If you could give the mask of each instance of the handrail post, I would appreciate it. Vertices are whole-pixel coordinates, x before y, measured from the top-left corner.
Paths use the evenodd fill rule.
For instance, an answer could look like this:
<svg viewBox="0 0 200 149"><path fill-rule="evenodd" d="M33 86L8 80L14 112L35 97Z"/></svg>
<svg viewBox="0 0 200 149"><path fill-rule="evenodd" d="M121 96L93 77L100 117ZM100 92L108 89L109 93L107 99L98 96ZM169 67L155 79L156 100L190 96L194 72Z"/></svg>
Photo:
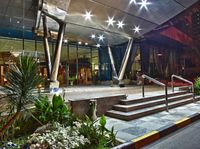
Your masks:
<svg viewBox="0 0 200 149"><path fill-rule="evenodd" d="M172 92L174 92L174 83L173 74L171 77L171 82Z"/></svg>
<svg viewBox="0 0 200 149"><path fill-rule="evenodd" d="M192 88L193 98L193 102L195 102L195 95L194 88L194 84L192 84Z"/></svg>
<svg viewBox="0 0 200 149"><path fill-rule="evenodd" d="M174 77L190 84L191 84L192 88L193 98L194 103L195 102L195 98L194 87L194 83L181 77L182 76L178 76L173 74L171 77L172 82L171 80L172 83L174 79ZM174 91L174 86L172 86L172 91Z"/></svg>
<svg viewBox="0 0 200 149"><path fill-rule="evenodd" d="M169 111L168 106L168 98L167 85L165 85L165 92L166 104L166 111L168 112Z"/></svg>
<svg viewBox="0 0 200 149"><path fill-rule="evenodd" d="M142 78L142 97L144 97L144 79L146 78Z"/></svg>

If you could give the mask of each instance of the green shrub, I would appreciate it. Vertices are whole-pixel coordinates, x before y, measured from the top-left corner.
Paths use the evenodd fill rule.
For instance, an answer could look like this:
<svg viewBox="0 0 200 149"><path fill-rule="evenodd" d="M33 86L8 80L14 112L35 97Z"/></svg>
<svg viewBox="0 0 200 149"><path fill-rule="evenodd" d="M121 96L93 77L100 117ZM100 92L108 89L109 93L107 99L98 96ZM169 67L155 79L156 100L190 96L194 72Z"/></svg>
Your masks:
<svg viewBox="0 0 200 149"><path fill-rule="evenodd" d="M199 77L195 79L195 83L194 86L195 90L195 94L200 95L200 77Z"/></svg>
<svg viewBox="0 0 200 149"><path fill-rule="evenodd" d="M102 116L99 121L99 123L98 125L97 123L98 121L94 121L90 120L87 116L85 121L81 121L81 125L79 129L80 134L82 135L90 141L90 146L89 144L84 147L84 148L91 149L104 149L115 146L116 144L116 133L114 133L114 129L113 127L111 131L109 130L105 127L106 123L106 117L104 116Z"/></svg>
<svg viewBox="0 0 200 149"><path fill-rule="evenodd" d="M67 121L69 117L70 113L68 108L66 104L65 104L63 99L62 99L60 95L59 96L55 95L54 95L51 103L46 95L46 97L39 97L39 98L35 103L35 104L37 115L39 115L39 117L38 117L41 122L45 124L51 122L56 122L63 123Z"/></svg>

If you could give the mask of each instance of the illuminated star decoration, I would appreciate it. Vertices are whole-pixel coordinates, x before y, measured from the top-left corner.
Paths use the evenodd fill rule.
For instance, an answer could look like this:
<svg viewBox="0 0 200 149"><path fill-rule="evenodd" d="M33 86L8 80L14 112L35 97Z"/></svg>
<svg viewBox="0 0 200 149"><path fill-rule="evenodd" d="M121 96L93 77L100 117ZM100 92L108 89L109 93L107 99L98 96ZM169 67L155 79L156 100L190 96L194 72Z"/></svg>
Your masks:
<svg viewBox="0 0 200 149"><path fill-rule="evenodd" d="M146 1L148 0L140 0L142 1L137 3L140 5L140 9L145 8L147 10L148 9L147 6L148 5L152 4L149 2Z"/></svg>
<svg viewBox="0 0 200 149"><path fill-rule="evenodd" d="M136 5L137 4L136 0L130 0L129 4L135 3L134 4Z"/></svg>
<svg viewBox="0 0 200 149"><path fill-rule="evenodd" d="M120 27L122 29L125 24L124 25L123 21L118 21L117 25L119 29Z"/></svg>
<svg viewBox="0 0 200 149"><path fill-rule="evenodd" d="M106 21L108 24L108 26L111 26L109 25L114 26L114 24L116 21L115 22L114 17L110 18L109 16L107 21L106 19Z"/></svg>
<svg viewBox="0 0 200 149"><path fill-rule="evenodd" d="M103 41L105 37L103 36L105 35L99 35L99 38L98 36L99 41Z"/></svg>
<svg viewBox="0 0 200 149"><path fill-rule="evenodd" d="M141 31L139 30L143 30L139 27L141 26L135 26L133 30L134 30L134 33L139 33Z"/></svg>
<svg viewBox="0 0 200 149"><path fill-rule="evenodd" d="M100 44L98 44L95 46L99 48L100 46Z"/></svg>
<svg viewBox="0 0 200 149"><path fill-rule="evenodd" d="M91 11L86 11L86 13L82 16L85 17L85 20L91 20L91 18L93 15L92 16Z"/></svg>
<svg viewBox="0 0 200 149"><path fill-rule="evenodd" d="M95 33L94 35L93 33L91 36L92 39L95 39L96 37Z"/></svg>

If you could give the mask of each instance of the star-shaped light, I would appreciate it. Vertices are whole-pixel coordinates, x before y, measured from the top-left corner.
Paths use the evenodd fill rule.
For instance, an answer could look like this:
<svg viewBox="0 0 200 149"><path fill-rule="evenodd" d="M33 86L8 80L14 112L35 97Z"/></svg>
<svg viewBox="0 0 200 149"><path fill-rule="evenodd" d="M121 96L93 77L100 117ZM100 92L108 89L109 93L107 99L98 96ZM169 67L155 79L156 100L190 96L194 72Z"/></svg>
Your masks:
<svg viewBox="0 0 200 149"><path fill-rule="evenodd" d="M115 22L114 17L110 18L109 16L107 21L106 19L106 21L108 24L108 26L111 26L109 25L114 26L114 24L116 21Z"/></svg>
<svg viewBox="0 0 200 149"><path fill-rule="evenodd" d="M130 0L129 4L135 3L134 4L136 5L137 4L136 0Z"/></svg>
<svg viewBox="0 0 200 149"><path fill-rule="evenodd" d="M149 2L146 1L148 0L140 0L142 1L137 3L140 5L140 9L145 8L147 10L148 9L147 6L148 5L152 4Z"/></svg>
<svg viewBox="0 0 200 149"><path fill-rule="evenodd" d="M91 18L93 15L92 16L91 11L86 11L86 13L82 16L85 17L85 20L91 20Z"/></svg>
<svg viewBox="0 0 200 149"><path fill-rule="evenodd" d="M91 36L92 39L95 39L96 37L95 33L94 35L93 33Z"/></svg>
<svg viewBox="0 0 200 149"><path fill-rule="evenodd" d="M125 24L124 25L123 21L118 21L117 25L119 29L120 27L122 29Z"/></svg>
<svg viewBox="0 0 200 149"><path fill-rule="evenodd" d="M133 30L134 30L134 33L139 33L140 31L141 30L142 30L139 25L137 26L135 26Z"/></svg>
<svg viewBox="0 0 200 149"><path fill-rule="evenodd" d="M105 37L103 36L105 35L99 35L99 38L98 36L99 41L103 41Z"/></svg>
<svg viewBox="0 0 200 149"><path fill-rule="evenodd" d="M100 46L100 44L97 44L96 47L99 48Z"/></svg>

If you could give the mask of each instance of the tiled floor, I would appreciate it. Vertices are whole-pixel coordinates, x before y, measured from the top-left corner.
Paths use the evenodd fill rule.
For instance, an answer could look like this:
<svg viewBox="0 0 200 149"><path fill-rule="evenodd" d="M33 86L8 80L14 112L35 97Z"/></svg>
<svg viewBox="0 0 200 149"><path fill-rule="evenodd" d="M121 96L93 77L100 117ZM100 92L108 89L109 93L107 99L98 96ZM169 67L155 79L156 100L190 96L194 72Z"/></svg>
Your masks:
<svg viewBox="0 0 200 149"><path fill-rule="evenodd" d="M113 125L114 127L114 128L117 133L117 138L125 142L125 141L129 141L140 136L152 131L168 125L174 123L174 122L183 118L199 112L200 112L200 102L196 102L196 103L189 104L184 106L168 110L170 111L168 112L164 111L159 113L141 118L130 121L124 121L108 117L107 118L107 125L105 126L110 129Z"/></svg>

